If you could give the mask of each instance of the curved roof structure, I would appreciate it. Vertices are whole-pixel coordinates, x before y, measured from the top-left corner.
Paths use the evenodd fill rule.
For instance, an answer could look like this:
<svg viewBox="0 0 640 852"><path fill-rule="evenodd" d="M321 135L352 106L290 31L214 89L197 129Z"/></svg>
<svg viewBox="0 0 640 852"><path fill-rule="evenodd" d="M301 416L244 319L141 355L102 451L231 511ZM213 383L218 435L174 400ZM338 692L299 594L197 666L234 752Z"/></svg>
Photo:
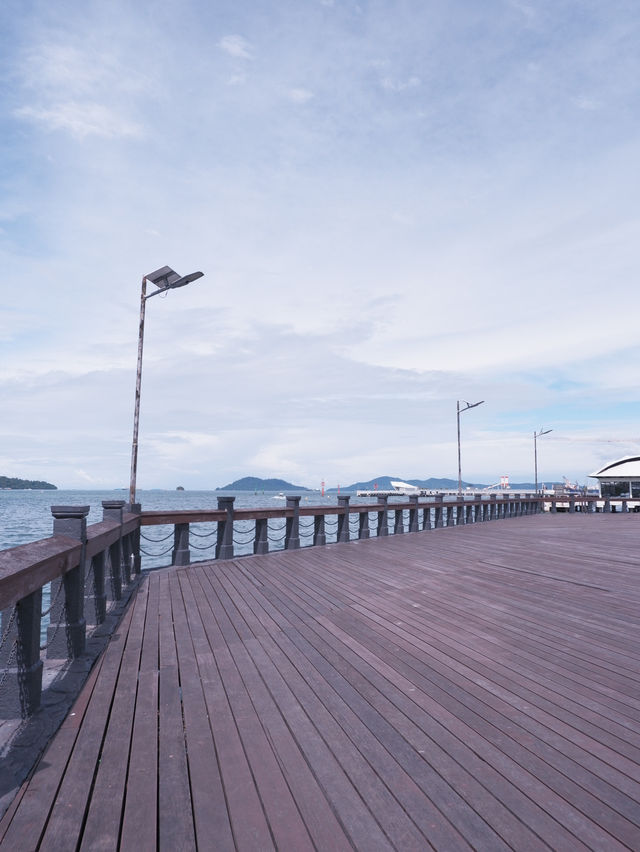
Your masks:
<svg viewBox="0 0 640 852"><path fill-rule="evenodd" d="M589 475L595 478L630 479L640 479L640 456L626 456L606 465L599 470Z"/></svg>

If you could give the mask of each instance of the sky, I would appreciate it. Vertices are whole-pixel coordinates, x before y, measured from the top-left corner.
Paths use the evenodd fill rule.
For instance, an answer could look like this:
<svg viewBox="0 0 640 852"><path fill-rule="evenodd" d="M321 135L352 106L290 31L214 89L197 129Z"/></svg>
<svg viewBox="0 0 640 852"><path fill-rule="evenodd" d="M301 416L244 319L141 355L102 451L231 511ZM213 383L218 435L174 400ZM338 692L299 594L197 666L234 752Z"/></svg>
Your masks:
<svg viewBox="0 0 640 852"><path fill-rule="evenodd" d="M588 475L610 460L640 452L639 342L640 178L640 6L632 0L224 0L92 0L3 0L0 14L0 474L50 481L62 488L126 488L129 480L141 279L165 264L181 273L203 270L203 279L146 302L138 488L216 488L243 476L278 477L315 489L388 475L404 478L457 477L456 400L485 403L461 415L462 476L469 482L533 481L535 431L554 430L538 440L539 479L590 482Z"/></svg>

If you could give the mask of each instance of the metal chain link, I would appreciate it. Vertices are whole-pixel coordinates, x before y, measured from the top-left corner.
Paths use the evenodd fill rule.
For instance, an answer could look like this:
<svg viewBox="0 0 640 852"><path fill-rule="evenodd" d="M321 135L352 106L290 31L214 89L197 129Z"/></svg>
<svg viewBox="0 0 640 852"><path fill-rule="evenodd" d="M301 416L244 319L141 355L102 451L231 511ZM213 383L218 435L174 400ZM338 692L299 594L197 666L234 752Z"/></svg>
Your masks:
<svg viewBox="0 0 640 852"><path fill-rule="evenodd" d="M172 545L164 551L157 553L151 553L145 550L141 546L140 551L141 553L146 556L155 558L163 556L170 552L173 548L173 545Z"/></svg>
<svg viewBox="0 0 640 852"><path fill-rule="evenodd" d="M17 605L14 605L5 631L0 641L0 651L2 650L11 630L13 624L17 615Z"/></svg>
<svg viewBox="0 0 640 852"><path fill-rule="evenodd" d="M287 535L285 535L280 538L274 538L270 536L267 536L268 540L274 543L279 543L285 540L286 536Z"/></svg>
<svg viewBox="0 0 640 852"><path fill-rule="evenodd" d="M197 533L194 529L190 528L189 533L190 537L193 536L201 538L206 538L216 534L217 532L217 528L207 533Z"/></svg>
<svg viewBox="0 0 640 852"><path fill-rule="evenodd" d="M66 604L61 611L61 617L58 621L52 635L44 645L39 645L40 651L44 651L51 644L55 638L62 624L66 624Z"/></svg>
<svg viewBox="0 0 640 852"><path fill-rule="evenodd" d="M245 535L250 537L246 540L249 540L254 537L255 537L255 530L248 530L244 531L238 530L237 533L239 535ZM235 541L235 537L234 535L234 539Z"/></svg>
<svg viewBox="0 0 640 852"><path fill-rule="evenodd" d="M58 599L62 591L64 584L61 578L56 592L54 599L50 601L50 604L47 610L41 612L41 618L44 618L50 614Z"/></svg>
<svg viewBox="0 0 640 852"><path fill-rule="evenodd" d="M190 549L194 549L200 551L210 550L212 548L216 546L216 541L211 543L203 546L199 546L192 543L189 544ZM164 554L160 554L158 555L162 555Z"/></svg>
<svg viewBox="0 0 640 852"><path fill-rule="evenodd" d="M93 567L93 559L89 559L88 561L87 559L88 565L88 567L85 573L84 581L86 586L90 574L91 574Z"/></svg>
<svg viewBox="0 0 640 852"><path fill-rule="evenodd" d="M9 671L15 662L17 655L18 642L17 638L14 640L12 648L8 656L6 666L0 678L0 690L2 687L9 674Z"/></svg>
<svg viewBox="0 0 640 852"><path fill-rule="evenodd" d="M161 543L171 538L174 534L172 530L168 535L162 538L156 539L150 537L140 532L141 537L148 541L152 543Z"/></svg>

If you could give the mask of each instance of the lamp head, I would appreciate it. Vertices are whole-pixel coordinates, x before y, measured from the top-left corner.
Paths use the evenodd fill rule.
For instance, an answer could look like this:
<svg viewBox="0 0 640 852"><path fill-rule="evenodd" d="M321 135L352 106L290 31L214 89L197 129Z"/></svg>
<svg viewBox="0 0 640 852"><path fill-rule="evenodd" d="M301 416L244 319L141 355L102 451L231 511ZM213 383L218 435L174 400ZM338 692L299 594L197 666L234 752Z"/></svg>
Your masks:
<svg viewBox="0 0 640 852"><path fill-rule="evenodd" d="M170 267L164 266L145 276L145 279L156 285L158 289L146 297L147 298L162 292L184 286L202 277L204 273L200 271L191 273L185 276L181 276Z"/></svg>

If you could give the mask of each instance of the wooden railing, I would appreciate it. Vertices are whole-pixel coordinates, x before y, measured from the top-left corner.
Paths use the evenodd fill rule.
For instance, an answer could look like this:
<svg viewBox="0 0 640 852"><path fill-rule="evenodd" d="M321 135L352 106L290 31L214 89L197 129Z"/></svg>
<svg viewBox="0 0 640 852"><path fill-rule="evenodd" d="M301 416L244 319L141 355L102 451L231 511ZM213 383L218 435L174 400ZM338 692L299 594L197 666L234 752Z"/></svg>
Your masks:
<svg viewBox="0 0 640 852"><path fill-rule="evenodd" d="M162 555L170 553L172 565L187 565L193 560L192 550L207 552L207 558L227 559L243 555L268 553L273 542L278 550L320 545L386 535L435 529L440 527L480 522L539 513L543 505L542 498L517 494L484 496L476 493L472 498L446 500L440 495L425 499L411 497L401 502L389 502L388 497L382 497L372 504L351 504L349 496L339 496L337 506L302 506L300 496L288 496L284 507L251 509L234 507L234 497L219 497L217 510L152 511L140 512L141 528L173 525L173 543ZM172 536L154 539L141 532L143 554L150 555L144 548L146 542L162 543ZM196 532L192 527L210 524L215 525L210 533ZM214 539L208 546L196 545L194 536ZM285 521L278 529L268 525L270 520ZM274 532L283 533L278 539L269 534Z"/></svg>
<svg viewBox="0 0 640 852"><path fill-rule="evenodd" d="M237 556L268 553L270 549L290 549L430 530L453 525L472 524L541 513L546 505L551 512L629 511L628 501L569 495L537 496L512 494L477 495L453 501L440 495L424 499L412 497L397 503L384 497L371 504L351 504L349 496L339 496L337 505L306 506L297 495L286 497L286 505L274 508L235 509L233 497L219 497L217 510L125 512L124 501L103 501L103 521L87 527L88 507L53 507L53 537L0 552L0 718L31 715L39 706L42 697L44 660L48 663L78 659L84 655L87 638L99 632L109 613L130 592L140 575L146 528L164 526L173 527L166 538L170 539L171 565L191 564L195 552L201 558L229 559ZM211 538L205 546L195 543ZM276 529L269 522L281 522Z"/></svg>
<svg viewBox="0 0 640 852"><path fill-rule="evenodd" d="M139 574L139 515L124 513L124 501L104 501L102 522L86 527L89 506L55 506L51 509L54 520L52 537L6 550L0 552L0 718L27 717L37 710L41 701L45 661L50 669L60 671L64 661L78 659L85 655L87 639L103 625L112 606L122 599Z"/></svg>

